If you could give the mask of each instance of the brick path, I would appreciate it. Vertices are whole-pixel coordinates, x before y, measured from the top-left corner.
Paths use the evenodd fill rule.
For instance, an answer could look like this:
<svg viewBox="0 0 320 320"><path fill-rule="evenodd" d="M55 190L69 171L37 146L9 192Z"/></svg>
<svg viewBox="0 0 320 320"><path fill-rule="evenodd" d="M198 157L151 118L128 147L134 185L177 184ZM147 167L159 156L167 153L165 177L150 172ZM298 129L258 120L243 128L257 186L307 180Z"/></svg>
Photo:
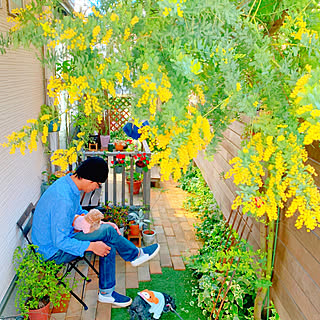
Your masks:
<svg viewBox="0 0 320 320"><path fill-rule="evenodd" d="M126 288L138 288L140 281L150 281L150 274L162 274L161 267L172 267L176 270L185 270L185 266L182 257L196 253L199 248L199 243L195 238L193 225L196 220L192 215L183 209L182 204L186 196L185 192L179 188L172 182L162 182L159 189L151 189L151 218L155 229L157 233L157 241L161 244L160 254L151 261L137 268L132 267L130 263L124 261L117 255L117 263L116 277L117 279L116 291L123 294L126 294ZM68 305L62 310L53 310L51 320L111 320L111 305L97 302L98 286L98 279L90 268L88 276L93 280L85 286L85 301L89 308L86 312L81 306L72 296ZM84 263L80 267L84 274L88 274L88 268ZM80 284L75 291L80 293L82 288Z"/></svg>

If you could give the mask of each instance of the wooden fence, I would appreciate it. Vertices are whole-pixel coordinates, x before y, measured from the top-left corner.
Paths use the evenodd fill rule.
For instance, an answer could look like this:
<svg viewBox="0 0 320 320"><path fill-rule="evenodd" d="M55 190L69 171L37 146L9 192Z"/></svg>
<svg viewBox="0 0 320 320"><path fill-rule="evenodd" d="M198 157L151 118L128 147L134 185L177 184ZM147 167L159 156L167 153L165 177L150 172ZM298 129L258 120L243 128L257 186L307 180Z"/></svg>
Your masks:
<svg viewBox="0 0 320 320"><path fill-rule="evenodd" d="M273 300L282 320L320 320L320 228L310 232L303 230L297 230L294 226L295 221L294 217L290 218L285 218L282 212L280 217L280 221L273 279L273 285L271 289L271 299ZM239 149L240 149L241 135L244 128L244 124L240 122L233 122L224 133L224 139L220 144L218 151L215 155L213 161L209 161L205 158L204 153L199 153L195 161L202 172L205 179L213 193L226 219L228 219L231 209L231 205L236 195L236 187L233 183L232 179L226 180L221 178L222 174L227 172L231 167L229 164L229 160L236 156ZM320 149L315 145L308 147L309 157L309 161L315 168L318 174L316 181L317 185L320 186ZM250 235L249 242L255 249L259 249L259 224L253 219L253 223L252 234Z"/></svg>

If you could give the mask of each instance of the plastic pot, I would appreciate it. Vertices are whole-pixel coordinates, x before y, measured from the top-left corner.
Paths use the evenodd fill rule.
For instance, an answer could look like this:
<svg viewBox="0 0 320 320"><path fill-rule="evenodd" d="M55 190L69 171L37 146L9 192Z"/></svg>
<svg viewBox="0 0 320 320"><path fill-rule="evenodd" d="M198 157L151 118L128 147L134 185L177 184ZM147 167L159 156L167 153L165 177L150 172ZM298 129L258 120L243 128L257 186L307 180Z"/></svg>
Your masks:
<svg viewBox="0 0 320 320"><path fill-rule="evenodd" d="M119 174L123 172L123 166L115 166L114 169L117 174Z"/></svg>
<svg viewBox="0 0 320 320"><path fill-rule="evenodd" d="M110 135L100 135L101 149L108 149L108 145L110 140Z"/></svg>

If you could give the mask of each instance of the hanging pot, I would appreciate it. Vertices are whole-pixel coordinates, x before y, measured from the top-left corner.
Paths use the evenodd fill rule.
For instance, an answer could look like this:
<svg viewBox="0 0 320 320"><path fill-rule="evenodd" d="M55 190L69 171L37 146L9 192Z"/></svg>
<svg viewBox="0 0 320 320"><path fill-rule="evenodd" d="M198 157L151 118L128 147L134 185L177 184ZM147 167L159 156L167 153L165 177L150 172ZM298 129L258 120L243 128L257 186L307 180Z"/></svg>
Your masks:
<svg viewBox="0 0 320 320"><path fill-rule="evenodd" d="M123 166L115 166L114 169L117 175L118 174L119 174L123 172Z"/></svg>
<svg viewBox="0 0 320 320"><path fill-rule="evenodd" d="M142 173L143 172L143 168L138 166L136 166L136 172L138 173Z"/></svg>
<svg viewBox="0 0 320 320"><path fill-rule="evenodd" d="M39 309L31 310L29 310L28 314L30 320L49 320L50 316L50 301L48 304L43 307Z"/></svg>
<svg viewBox="0 0 320 320"><path fill-rule="evenodd" d="M142 173L144 170L145 172L148 171L147 165L140 160L139 160L135 162L136 166L136 172L138 173Z"/></svg>

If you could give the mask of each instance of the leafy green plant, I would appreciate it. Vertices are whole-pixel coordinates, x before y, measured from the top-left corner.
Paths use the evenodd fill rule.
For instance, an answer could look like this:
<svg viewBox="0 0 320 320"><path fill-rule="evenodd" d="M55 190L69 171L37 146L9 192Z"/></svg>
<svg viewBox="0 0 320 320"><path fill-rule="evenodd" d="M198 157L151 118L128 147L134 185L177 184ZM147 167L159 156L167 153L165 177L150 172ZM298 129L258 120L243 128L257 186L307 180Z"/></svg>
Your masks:
<svg viewBox="0 0 320 320"><path fill-rule="evenodd" d="M132 212L129 214L129 218L132 222L133 220L135 224L138 224L140 229L145 225L149 225L150 227L150 221L149 219L145 219L145 215L142 209L141 209L137 212Z"/></svg>
<svg viewBox="0 0 320 320"><path fill-rule="evenodd" d="M189 167L186 176L182 176L180 180L180 186L185 189L194 191L188 197L184 204L187 209L197 213L199 221L195 227L198 239L202 241L203 245L199 250L199 254L191 257L187 260L189 269L192 270L194 276L197 280L197 284L193 288L193 294L197 297L198 305L209 318L220 290L224 291L228 288L228 292L218 319L231 320L237 319L244 320L253 319L253 311L254 299L256 295L257 288L266 288L271 285L271 281L266 281L261 274L261 266L266 265L266 259L264 254L259 251L254 251L244 240L240 240L238 234L226 224L220 209L214 199L211 191L206 184L201 174L200 170L194 167ZM219 301L215 307L220 308Z"/></svg>
<svg viewBox="0 0 320 320"><path fill-rule="evenodd" d="M197 189L197 185L200 183L199 180L203 179L202 176L201 172L196 166L195 167L191 161L190 163L185 174L183 174L179 180L179 187L183 190L193 193L195 193Z"/></svg>
<svg viewBox="0 0 320 320"><path fill-rule="evenodd" d="M135 171L133 173L133 180L136 181L141 181L142 179L142 174ZM131 173L129 169L127 172L126 170L126 174L127 180L129 180L130 182L131 177Z"/></svg>
<svg viewBox="0 0 320 320"><path fill-rule="evenodd" d="M64 283L63 284L59 284L56 276L62 268L53 261L44 261L42 255L36 252L37 247L33 245L29 245L25 248L17 247L14 253L13 258L14 267L17 274L17 293L15 301L16 307L19 308L22 315L26 316L30 309L38 309L50 302L55 306L59 306L62 297L69 294L71 287L67 279L60 280Z"/></svg>
<svg viewBox="0 0 320 320"><path fill-rule="evenodd" d="M104 219L105 221L109 221L115 223L118 227L127 226L128 220L128 209L124 207L118 206L113 206L105 205L102 207L106 209L106 211L104 214Z"/></svg>

